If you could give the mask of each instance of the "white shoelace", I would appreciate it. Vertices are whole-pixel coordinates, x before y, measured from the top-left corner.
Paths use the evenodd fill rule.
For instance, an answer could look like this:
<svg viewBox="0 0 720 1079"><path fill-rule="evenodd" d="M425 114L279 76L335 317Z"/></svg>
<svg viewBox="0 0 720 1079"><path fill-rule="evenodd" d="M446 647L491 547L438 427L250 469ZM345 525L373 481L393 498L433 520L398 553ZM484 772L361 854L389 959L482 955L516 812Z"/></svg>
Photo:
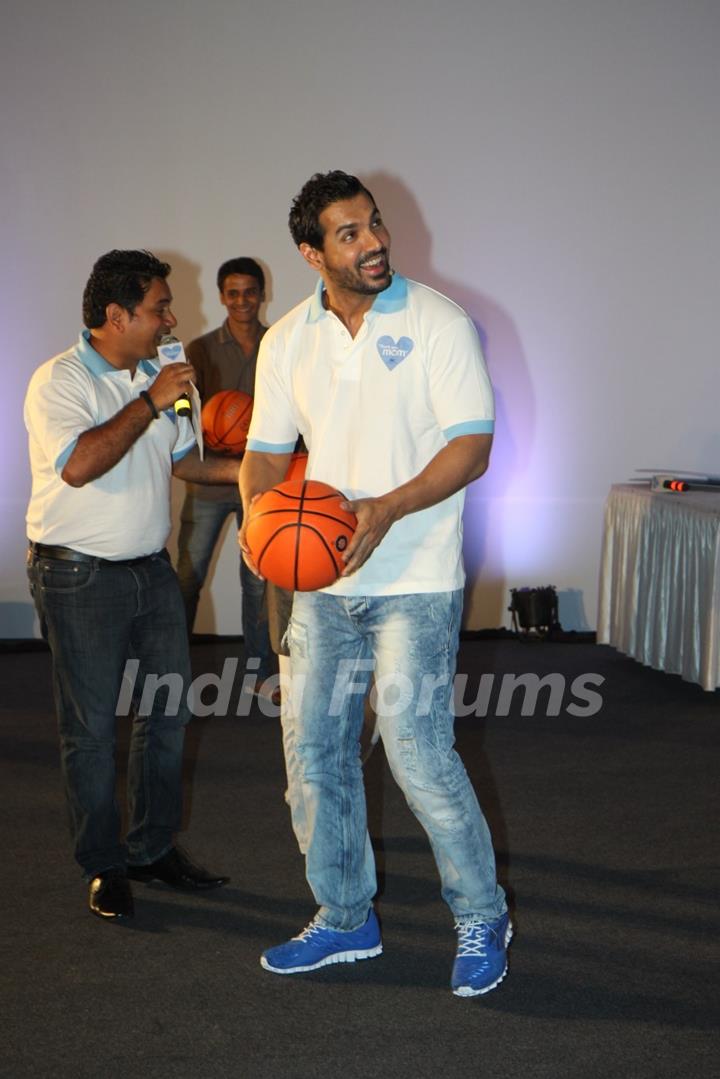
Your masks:
<svg viewBox="0 0 720 1079"><path fill-rule="evenodd" d="M324 927L317 924L315 920L314 920L306 926L297 936L291 939L298 940L307 940L314 936L317 931L323 929Z"/></svg>
<svg viewBox="0 0 720 1079"><path fill-rule="evenodd" d="M478 919L458 922L455 927L458 932L458 944L457 957L463 957L474 956L482 958L486 958L488 937L490 931L487 923Z"/></svg>

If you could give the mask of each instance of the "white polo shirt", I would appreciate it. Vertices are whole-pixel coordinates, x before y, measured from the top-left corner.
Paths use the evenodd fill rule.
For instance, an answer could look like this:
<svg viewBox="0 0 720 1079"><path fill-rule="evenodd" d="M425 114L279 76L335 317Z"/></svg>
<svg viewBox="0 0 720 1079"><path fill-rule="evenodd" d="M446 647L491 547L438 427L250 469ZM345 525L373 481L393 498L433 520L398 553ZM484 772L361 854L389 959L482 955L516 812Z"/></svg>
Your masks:
<svg viewBox="0 0 720 1079"><path fill-rule="evenodd" d="M383 494L415 477L453 437L494 431L493 395L476 329L463 310L436 291L396 274L389 288L377 296L354 340L338 317L322 306L322 280L314 293L268 330L261 344L248 449L273 453L290 452L300 432L309 450L307 476L331 484L352 499ZM453 590L463 586L462 517L464 490L442 502L397 521L361 569L324 590L337 595L380 595Z"/></svg>
<svg viewBox="0 0 720 1079"><path fill-rule="evenodd" d="M81 433L110 419L152 384L160 368L150 360L142 360L133 376L110 365L89 343L90 331L83 331L76 346L43 364L32 376L25 401L24 417L29 436L32 490L27 516L27 529L30 540L47 544L69 546L81 552L113 560L132 558L153 553L163 548L170 531L170 482L172 463L188 453L196 440L189 420L177 418L171 409L152 422L116 465L105 474L77 489L62 481L61 473Z"/></svg>

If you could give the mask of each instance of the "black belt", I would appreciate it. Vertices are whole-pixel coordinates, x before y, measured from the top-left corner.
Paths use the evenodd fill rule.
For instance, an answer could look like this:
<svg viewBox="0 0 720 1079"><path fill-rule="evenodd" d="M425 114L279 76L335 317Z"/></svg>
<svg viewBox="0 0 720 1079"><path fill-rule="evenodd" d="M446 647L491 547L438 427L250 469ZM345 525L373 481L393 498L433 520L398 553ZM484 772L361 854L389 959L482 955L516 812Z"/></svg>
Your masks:
<svg viewBox="0 0 720 1079"><path fill-rule="evenodd" d="M115 560L107 559L81 552L65 546L50 545L29 541L29 549L32 554L40 558L56 559L82 563L97 562L113 565L132 565L137 564L155 556L154 554L128 559ZM154 553L167 558L166 550Z"/></svg>

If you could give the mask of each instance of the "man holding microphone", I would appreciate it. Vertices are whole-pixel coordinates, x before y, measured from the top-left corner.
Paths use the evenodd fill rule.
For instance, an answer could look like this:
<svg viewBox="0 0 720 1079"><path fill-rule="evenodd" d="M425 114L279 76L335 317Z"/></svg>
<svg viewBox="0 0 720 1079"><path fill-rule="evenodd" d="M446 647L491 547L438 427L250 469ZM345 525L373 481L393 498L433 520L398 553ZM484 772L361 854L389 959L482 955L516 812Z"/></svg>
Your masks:
<svg viewBox="0 0 720 1079"><path fill-rule="evenodd" d="M190 420L176 416L173 403L189 390L193 368L183 361L160 368L154 358L160 340L177 326L167 279L171 268L146 251L113 251L97 260L84 290L83 307L84 328L76 345L42 365L31 378L25 404L33 487L27 514L29 584L51 652L62 764L75 857L88 880L91 913L107 920L128 919L134 912L129 880L158 880L175 887L207 890L228 880L194 864L172 841L181 821L181 776L184 729L190 715L184 692L178 709L166 708L169 689L162 676L180 674L187 688L191 678L184 609L176 577L164 547L170 528L170 484L172 475L195 482L224 483L237 481L238 460L212 458L201 462ZM115 739L116 705L128 656L139 660L138 687L152 674L158 688L148 715L134 714L128 764L128 833L123 843L115 794Z"/></svg>

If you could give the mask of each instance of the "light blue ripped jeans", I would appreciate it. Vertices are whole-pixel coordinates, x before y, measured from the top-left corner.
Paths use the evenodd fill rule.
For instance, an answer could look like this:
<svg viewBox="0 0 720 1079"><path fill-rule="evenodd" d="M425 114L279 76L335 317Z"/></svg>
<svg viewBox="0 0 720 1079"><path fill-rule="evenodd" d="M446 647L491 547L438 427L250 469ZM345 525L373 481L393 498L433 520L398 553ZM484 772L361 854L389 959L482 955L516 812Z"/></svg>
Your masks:
<svg viewBox="0 0 720 1079"><path fill-rule="evenodd" d="M488 828L460 757L454 749L452 694L462 606L462 591L391 596L339 597L319 592L295 593L288 635L292 668L292 697L286 714L284 736L293 824L305 856L307 878L318 905L320 924L347 931L364 923L376 889L375 869L367 829L365 797L358 742L363 720L363 700L373 669L376 681L378 724L389 766L409 805L428 836L441 877L442 895L456 918L472 914L491 921L506 911L505 895L497 883L494 854Z"/></svg>

